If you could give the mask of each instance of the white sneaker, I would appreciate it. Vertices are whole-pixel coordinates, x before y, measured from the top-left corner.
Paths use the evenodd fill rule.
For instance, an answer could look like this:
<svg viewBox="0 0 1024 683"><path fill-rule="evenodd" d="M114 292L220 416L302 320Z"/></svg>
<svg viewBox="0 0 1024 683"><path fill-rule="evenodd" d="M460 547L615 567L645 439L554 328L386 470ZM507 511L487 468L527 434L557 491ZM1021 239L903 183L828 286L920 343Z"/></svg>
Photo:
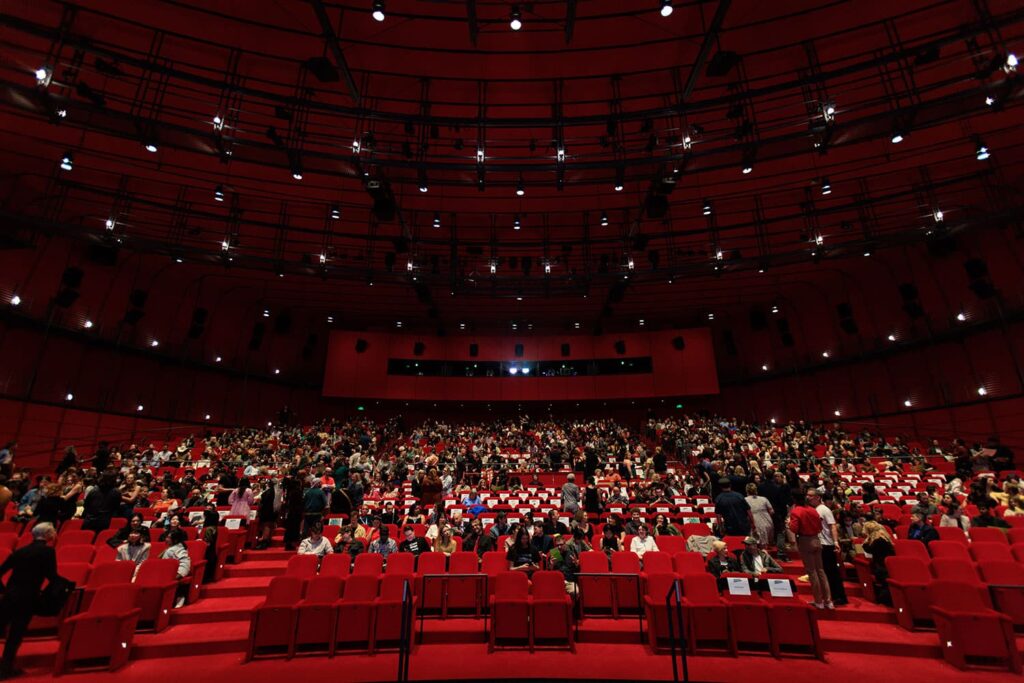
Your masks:
<svg viewBox="0 0 1024 683"><path fill-rule="evenodd" d="M174 605L174 608L180 608L184 606L185 602L185 598L183 597L178 597Z"/></svg>

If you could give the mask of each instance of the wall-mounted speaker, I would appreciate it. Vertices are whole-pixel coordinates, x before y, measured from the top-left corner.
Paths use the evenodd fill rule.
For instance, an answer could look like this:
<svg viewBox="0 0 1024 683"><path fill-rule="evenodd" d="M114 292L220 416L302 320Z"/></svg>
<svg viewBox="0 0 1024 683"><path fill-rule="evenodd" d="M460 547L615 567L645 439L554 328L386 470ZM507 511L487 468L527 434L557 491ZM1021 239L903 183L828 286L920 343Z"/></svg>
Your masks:
<svg viewBox="0 0 1024 683"><path fill-rule="evenodd" d="M516 358L517 357L522 357L524 354L524 349L523 344L516 344L514 349Z"/></svg>
<svg viewBox="0 0 1024 683"><path fill-rule="evenodd" d="M414 345L413 350L414 356L422 356L425 350L425 345L422 341L417 341Z"/></svg>
<svg viewBox="0 0 1024 683"><path fill-rule="evenodd" d="M479 353L478 343L471 343L469 346L469 353L470 357L477 357Z"/></svg>
<svg viewBox="0 0 1024 683"><path fill-rule="evenodd" d="M360 338L356 340L355 347L355 351L360 354L365 352L368 347L368 342L364 339Z"/></svg>
<svg viewBox="0 0 1024 683"><path fill-rule="evenodd" d="M853 335L858 334L858 326L853 316L852 307L848 302L840 302L836 307L840 322L840 328L848 334Z"/></svg>
<svg viewBox="0 0 1024 683"><path fill-rule="evenodd" d="M256 322L254 325L249 344L249 349L254 351L259 350L262 344L265 331L265 325L261 322Z"/></svg>
<svg viewBox="0 0 1024 683"><path fill-rule="evenodd" d="M685 339L681 336L677 336L672 339L672 345L677 351L681 351L685 349Z"/></svg>
<svg viewBox="0 0 1024 683"><path fill-rule="evenodd" d="M903 302L903 310L910 318L914 319L922 317L924 313L923 307L920 301L918 290L914 284L909 282L898 285L901 298Z"/></svg>
<svg viewBox="0 0 1024 683"><path fill-rule="evenodd" d="M562 357L569 357L571 352L570 345L569 343L563 343L561 346L561 353Z"/></svg>
<svg viewBox="0 0 1024 683"><path fill-rule="evenodd" d="M619 340L614 343L615 352L619 355L624 355L626 352L626 346L625 341Z"/></svg>
<svg viewBox="0 0 1024 683"><path fill-rule="evenodd" d="M197 339L201 337L205 329L205 325L208 317L208 311L204 308L198 307L194 309L190 326L187 333L189 338L193 339Z"/></svg>
<svg viewBox="0 0 1024 683"><path fill-rule="evenodd" d="M989 272L985 261L979 258L973 258L964 262L964 267L969 279L969 287L979 299L986 299L994 297L997 291L989 276Z"/></svg>

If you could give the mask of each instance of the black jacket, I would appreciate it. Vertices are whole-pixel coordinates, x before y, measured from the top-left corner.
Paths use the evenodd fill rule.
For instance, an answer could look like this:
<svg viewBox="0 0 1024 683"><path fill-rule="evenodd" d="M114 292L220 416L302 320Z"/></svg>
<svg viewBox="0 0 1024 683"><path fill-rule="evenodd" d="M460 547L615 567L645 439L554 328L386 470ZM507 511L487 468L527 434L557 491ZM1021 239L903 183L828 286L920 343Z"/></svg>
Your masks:
<svg viewBox="0 0 1024 683"><path fill-rule="evenodd" d="M45 579L54 580L58 575L55 549L42 541L34 541L30 544L13 552L0 567L0 578L10 571L11 575L6 584L7 595L12 599L34 600L38 595Z"/></svg>

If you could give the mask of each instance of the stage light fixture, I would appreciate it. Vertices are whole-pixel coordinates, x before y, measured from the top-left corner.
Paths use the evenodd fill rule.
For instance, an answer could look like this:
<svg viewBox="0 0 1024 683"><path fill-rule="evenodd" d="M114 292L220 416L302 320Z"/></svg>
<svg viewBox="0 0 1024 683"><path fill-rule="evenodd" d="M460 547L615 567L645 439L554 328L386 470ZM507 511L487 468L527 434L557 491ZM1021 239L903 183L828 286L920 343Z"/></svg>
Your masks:
<svg viewBox="0 0 1024 683"><path fill-rule="evenodd" d="M49 67L44 65L35 70L34 74L37 82L37 84L45 86L49 83L52 73Z"/></svg>
<svg viewBox="0 0 1024 683"><path fill-rule="evenodd" d="M214 191L214 197L215 201L222 202L224 201L224 193L222 185L217 185Z"/></svg>
<svg viewBox="0 0 1024 683"><path fill-rule="evenodd" d="M986 96L985 99L985 104L990 107L994 105L996 102L995 98L991 96Z"/></svg>
<svg viewBox="0 0 1024 683"><path fill-rule="evenodd" d="M279 375L280 373L280 369L276 368L273 371L273 372L275 375Z"/></svg>
<svg viewBox="0 0 1024 683"><path fill-rule="evenodd" d="M372 7L372 15L373 19L379 22L383 22L386 18L385 11L385 4L384 0L374 0Z"/></svg>
<svg viewBox="0 0 1024 683"><path fill-rule="evenodd" d="M703 206L702 211L704 216L710 216L712 213L712 205L710 199L705 199L703 202Z"/></svg>
<svg viewBox="0 0 1024 683"><path fill-rule="evenodd" d="M106 230L113 230L115 226L115 220L112 218L108 218L105 222L105 226Z"/></svg>
<svg viewBox="0 0 1024 683"><path fill-rule="evenodd" d="M521 13L517 5L513 5L511 9L510 18L510 28L514 31L519 31L522 27Z"/></svg>
<svg viewBox="0 0 1024 683"><path fill-rule="evenodd" d="M605 211L606 212L602 212L600 223L602 227L607 227L609 224L609 220L607 212Z"/></svg>
<svg viewBox="0 0 1024 683"><path fill-rule="evenodd" d="M94 325L94 324L90 319L86 319L83 323L83 327L86 329L91 329Z"/></svg>
<svg viewBox="0 0 1024 683"><path fill-rule="evenodd" d="M515 194L520 197L525 195L525 188L522 176L520 176L517 182L516 191L515 189Z"/></svg>
<svg viewBox="0 0 1024 683"><path fill-rule="evenodd" d="M763 364L761 367L762 371L767 371L769 370L769 366L767 364Z"/></svg>
<svg viewBox="0 0 1024 683"><path fill-rule="evenodd" d="M20 305L22 301L21 297L17 294L14 294L9 301L11 305L16 307Z"/></svg>
<svg viewBox="0 0 1024 683"><path fill-rule="evenodd" d="M902 129L898 128L893 130L891 137L891 144L898 144L904 141L906 134Z"/></svg>
<svg viewBox="0 0 1024 683"><path fill-rule="evenodd" d="M988 394L987 389L983 386L977 388L977 394L980 396L984 396Z"/></svg>
<svg viewBox="0 0 1024 683"><path fill-rule="evenodd" d="M476 160L478 164L483 164L485 160L485 152L482 147L477 149L476 156Z"/></svg>
<svg viewBox="0 0 1024 683"><path fill-rule="evenodd" d="M822 195L830 195L832 191L832 187L828 177L823 177L821 184L821 191Z"/></svg>
<svg viewBox="0 0 1024 683"><path fill-rule="evenodd" d="M219 363L222 362L222 357L218 355L218 356L215 357L214 361L215 363Z"/></svg>
<svg viewBox="0 0 1024 683"><path fill-rule="evenodd" d="M513 366L508 369L510 375L517 375L519 371L518 367L514 366Z"/></svg>
<svg viewBox="0 0 1024 683"><path fill-rule="evenodd" d="M65 171L71 171L73 167L73 154L69 151L63 155L60 165L60 168Z"/></svg>
<svg viewBox="0 0 1024 683"><path fill-rule="evenodd" d="M514 230L520 230L521 226L521 222L520 218L518 214L516 214L514 218L513 224Z"/></svg>
<svg viewBox="0 0 1024 683"><path fill-rule="evenodd" d="M270 312L268 308L264 308L262 312L262 317L267 318L271 317L270 316Z"/></svg>
<svg viewBox="0 0 1024 683"><path fill-rule="evenodd" d="M745 174L749 174L751 173L753 169L752 165L749 164L745 164L742 168L742 173Z"/></svg>
<svg viewBox="0 0 1024 683"><path fill-rule="evenodd" d="M210 414L204 414L204 420L209 421L211 418Z"/></svg>
<svg viewBox="0 0 1024 683"><path fill-rule="evenodd" d="M979 137L976 144L976 159L980 161L987 160L990 156L989 148L982 142Z"/></svg>
<svg viewBox="0 0 1024 683"><path fill-rule="evenodd" d="M942 210L936 209L933 213L933 218L936 223L942 223L944 220L944 214Z"/></svg>
<svg viewBox="0 0 1024 683"><path fill-rule="evenodd" d="M523 375L529 375L530 373L530 368L525 366L524 366L521 371Z"/></svg>
<svg viewBox="0 0 1024 683"><path fill-rule="evenodd" d="M826 350L822 352L822 357L826 359L828 359L830 356L830 352Z"/></svg>
<svg viewBox="0 0 1024 683"><path fill-rule="evenodd" d="M564 163L566 158L566 154L565 150L563 146L559 146L556 150L556 161L559 163Z"/></svg>
<svg viewBox="0 0 1024 683"><path fill-rule="evenodd" d="M671 15L674 11L672 0L661 0L660 13L662 17L667 17Z"/></svg>
<svg viewBox="0 0 1024 683"><path fill-rule="evenodd" d="M834 411L834 415L837 417L839 417L841 415L841 411L839 409L835 409Z"/></svg>

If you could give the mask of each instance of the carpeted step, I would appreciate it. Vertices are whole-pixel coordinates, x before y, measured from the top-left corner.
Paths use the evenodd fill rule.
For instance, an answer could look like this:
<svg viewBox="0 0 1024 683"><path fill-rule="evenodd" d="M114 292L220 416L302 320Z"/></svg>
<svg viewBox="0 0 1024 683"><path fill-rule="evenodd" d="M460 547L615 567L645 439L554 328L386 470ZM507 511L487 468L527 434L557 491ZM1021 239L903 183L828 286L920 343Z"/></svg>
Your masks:
<svg viewBox="0 0 1024 683"><path fill-rule="evenodd" d="M224 570L224 576L228 578L251 577L271 577L285 574L287 567L287 561L275 560L246 560L239 564L226 566Z"/></svg>
<svg viewBox="0 0 1024 683"><path fill-rule="evenodd" d="M148 633L136 635L131 655L131 659L166 658L175 658L186 656L243 652L248 643L249 621L220 622L215 628L207 623L174 625L159 633Z"/></svg>
<svg viewBox="0 0 1024 683"><path fill-rule="evenodd" d="M297 552L284 550L283 543L280 548L272 548L265 550L245 550L241 553L240 564L249 561L279 561L287 562L290 558L295 556Z"/></svg>
<svg viewBox="0 0 1024 683"><path fill-rule="evenodd" d="M261 596L266 594L271 577L265 576L248 576L242 577L226 578L212 584L201 586L201 600L195 604L199 605L204 598L227 598Z"/></svg>
<svg viewBox="0 0 1024 683"><path fill-rule="evenodd" d="M248 621L253 608L264 600L263 594L249 596L202 598L195 603L172 611L170 618L170 625L189 624L212 624L233 621Z"/></svg>

